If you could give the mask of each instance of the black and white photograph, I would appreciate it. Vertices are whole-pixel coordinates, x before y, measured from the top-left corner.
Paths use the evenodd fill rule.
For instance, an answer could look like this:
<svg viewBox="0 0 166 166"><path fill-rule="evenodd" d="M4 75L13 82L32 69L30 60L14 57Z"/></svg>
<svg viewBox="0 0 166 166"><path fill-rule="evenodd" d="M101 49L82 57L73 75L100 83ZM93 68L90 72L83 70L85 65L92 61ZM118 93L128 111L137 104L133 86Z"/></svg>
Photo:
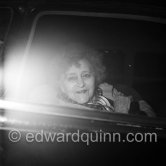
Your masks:
<svg viewBox="0 0 166 166"><path fill-rule="evenodd" d="M165 162L166 136L166 72L165 68L166 62L166 3L162 0L84 0L0 0L0 7L0 166L70 166L106 165L148 165L152 164L159 165Z"/></svg>

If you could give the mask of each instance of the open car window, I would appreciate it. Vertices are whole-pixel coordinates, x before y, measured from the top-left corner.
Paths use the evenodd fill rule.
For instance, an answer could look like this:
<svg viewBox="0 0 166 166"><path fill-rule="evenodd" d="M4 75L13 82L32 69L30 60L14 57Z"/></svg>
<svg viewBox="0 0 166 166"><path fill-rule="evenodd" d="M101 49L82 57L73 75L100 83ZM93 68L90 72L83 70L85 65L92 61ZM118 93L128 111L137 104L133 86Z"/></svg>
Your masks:
<svg viewBox="0 0 166 166"><path fill-rule="evenodd" d="M136 16L124 14L83 13L79 12L43 12L36 17L32 26L31 32L25 53L21 58L21 63L17 66L19 73L15 78L15 83L11 82L6 79L7 90L6 97L9 98L32 103L39 103L43 104L56 105L56 83L57 85L56 75L58 71L56 67L58 60L56 59L59 49L68 43L78 43L83 42L101 52L104 56L104 62L107 72L107 76L105 82L112 85L125 85L126 87L130 87L136 90L143 100L147 101L154 111L157 116L161 117L165 117L164 107L165 109L164 100L165 81L164 58L166 52L164 44L166 39L164 31L166 27L164 19L141 16ZM124 94L126 89L120 88Z"/></svg>

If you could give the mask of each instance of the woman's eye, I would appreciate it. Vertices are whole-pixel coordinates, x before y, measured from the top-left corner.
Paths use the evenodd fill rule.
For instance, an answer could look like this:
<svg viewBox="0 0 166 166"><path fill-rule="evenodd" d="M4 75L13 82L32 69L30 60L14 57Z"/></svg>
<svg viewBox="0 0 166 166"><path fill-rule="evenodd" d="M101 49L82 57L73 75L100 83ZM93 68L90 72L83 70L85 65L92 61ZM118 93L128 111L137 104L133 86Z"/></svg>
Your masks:
<svg viewBox="0 0 166 166"><path fill-rule="evenodd" d="M89 73L85 74L81 77L86 78L90 78L91 76L91 74Z"/></svg>

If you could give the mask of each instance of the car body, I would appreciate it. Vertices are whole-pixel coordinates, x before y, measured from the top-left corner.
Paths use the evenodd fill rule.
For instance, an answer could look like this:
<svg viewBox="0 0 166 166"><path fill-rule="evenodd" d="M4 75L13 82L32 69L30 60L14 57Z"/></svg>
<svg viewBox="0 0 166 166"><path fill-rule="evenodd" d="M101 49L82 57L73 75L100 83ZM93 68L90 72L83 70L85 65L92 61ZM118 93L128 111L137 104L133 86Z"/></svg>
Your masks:
<svg viewBox="0 0 166 166"><path fill-rule="evenodd" d="M156 157L154 151L160 151L161 147L165 147L166 130L164 96L166 77L165 79L164 67L165 45L164 47L166 18L165 5L161 6L156 1L157 7L151 2L134 2L96 1L96 3L89 1L73 1L69 3L68 1L56 2L51 1L31 2L16 1L14 2L2 2L2 8L10 12L3 41L1 66L3 67L1 86L2 92L0 125L1 129L2 159L2 164L10 165L11 163L23 165L30 164L62 164L81 164L97 162L119 163L128 162L136 160L139 162L139 156L143 156L147 154L152 157L147 159L154 161L152 158ZM53 60L52 53L51 56L46 48L54 49L54 44L59 42L64 43L62 36L68 36L64 40L69 40L73 37L77 41L84 40L90 43L105 54L105 60L110 76L107 82L115 84L123 84L135 88L155 110L158 118L122 114L97 112L97 110L90 111L84 108L76 107L69 105L62 106L54 105L54 97L40 98L44 94L48 94L52 93L52 86L57 83L52 77L55 73L50 73L51 79L46 72ZM93 143L90 145L83 141L75 143L71 141L60 143L55 142L38 140L35 142L26 142L25 137L26 133L36 134L40 137L43 131L47 133L75 133L79 131L82 133L100 133L106 132L115 133L119 133L125 138L128 133L138 134L157 133L158 142L145 142L138 141L128 142L109 142L108 140L104 143ZM17 143L9 139L12 130L19 131L24 138ZM37 96L29 94L35 87L37 90ZM44 88L46 87L46 91L39 91ZM60 33L64 26L65 31ZM50 85L45 87L45 82ZM57 33L53 32L57 27ZM96 40L94 36L99 37ZM37 68L41 69L39 72Z"/></svg>

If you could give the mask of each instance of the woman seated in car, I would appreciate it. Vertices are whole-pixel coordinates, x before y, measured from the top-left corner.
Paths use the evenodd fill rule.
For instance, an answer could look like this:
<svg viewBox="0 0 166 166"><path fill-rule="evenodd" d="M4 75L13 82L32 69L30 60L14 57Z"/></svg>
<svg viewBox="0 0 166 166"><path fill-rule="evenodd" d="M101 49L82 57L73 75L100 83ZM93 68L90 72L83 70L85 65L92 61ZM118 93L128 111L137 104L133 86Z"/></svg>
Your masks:
<svg viewBox="0 0 166 166"><path fill-rule="evenodd" d="M103 83L105 76L105 67L102 62L102 55L97 52L97 51L85 46L81 45L73 45L65 48L63 54L58 62L59 68L59 75L58 79L59 81L59 85L57 97L60 102L68 103L77 104L92 108L104 112L116 112L128 114L135 114L146 115L150 117L156 116L155 115L151 108L144 100L140 99L137 101L138 109L136 110L131 107L134 102L134 96L130 95L126 95L119 91L111 85Z"/></svg>

